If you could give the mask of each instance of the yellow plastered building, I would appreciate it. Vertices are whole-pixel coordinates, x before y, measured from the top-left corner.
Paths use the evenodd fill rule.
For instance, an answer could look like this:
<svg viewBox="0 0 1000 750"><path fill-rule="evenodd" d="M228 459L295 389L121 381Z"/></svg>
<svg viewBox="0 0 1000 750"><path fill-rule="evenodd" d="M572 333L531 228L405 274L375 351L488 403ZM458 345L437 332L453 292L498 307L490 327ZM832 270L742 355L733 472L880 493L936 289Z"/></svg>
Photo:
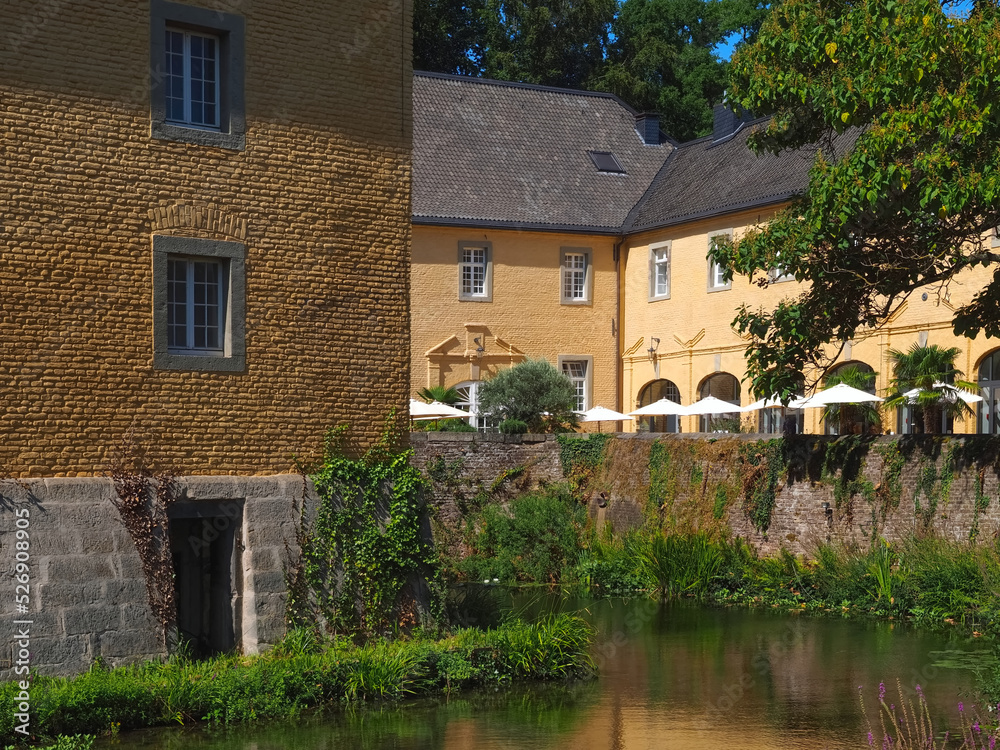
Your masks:
<svg viewBox="0 0 1000 750"><path fill-rule="evenodd" d="M581 117L580 103L605 95L419 74L415 80L414 237L412 302L411 393L432 385L458 385L468 394L465 405L474 408L476 383L526 356L542 356L559 365L569 357L590 357L585 407L599 403L626 412L665 397L687 406L709 395L746 407L759 398L746 384L746 341L731 327L739 306L769 308L801 291L800 283L775 269L764 287L740 276L728 283L706 257L714 236L739 237L748 227L763 224L805 187L815 150L756 157L747 148L746 137L761 122L739 118L718 106L713 135L684 144L643 136L650 118L636 114L612 98L596 99L632 120L598 147L594 133L607 119ZM963 273L944 290L920 289L902 304L885 326L844 344L833 370L849 363L874 372L875 392L884 396L892 375L891 351L928 343L962 350L956 366L984 387L985 404L974 408L976 415L942 424L946 432L993 432L999 411L993 396L1000 386L1000 356L991 340L956 338L950 324L955 309L969 301L991 275L982 269ZM800 431L825 432L821 408L797 411L765 410L728 415L645 418L621 423L621 429L688 432L732 428L737 420L743 430L780 433L786 415ZM560 298L560 278L565 272L563 249L575 245L592 251L592 299L580 309L568 309ZM487 291L477 300L461 294L464 252L481 247ZM649 182L626 213L606 211L598 233L586 234L597 213L594 197L610 207L609 195L632 197L643 180ZM909 433L923 428L919 412L886 409L879 430ZM615 175L591 167L583 157L595 150L608 151L633 181L605 179ZM655 174L636 168L636 154L626 150L637 136L647 148L638 157L657 163ZM846 136L833 149L849 149L854 141Z"/></svg>

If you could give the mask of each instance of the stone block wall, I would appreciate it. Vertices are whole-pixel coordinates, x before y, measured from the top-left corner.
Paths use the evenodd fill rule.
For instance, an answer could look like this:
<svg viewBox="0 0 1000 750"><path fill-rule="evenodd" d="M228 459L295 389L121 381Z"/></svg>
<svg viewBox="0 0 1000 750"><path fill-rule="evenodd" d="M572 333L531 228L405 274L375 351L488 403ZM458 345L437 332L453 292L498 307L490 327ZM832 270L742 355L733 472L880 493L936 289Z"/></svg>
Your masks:
<svg viewBox="0 0 1000 750"><path fill-rule="evenodd" d="M580 495L597 523L610 522L619 530L642 522L650 494L649 453L655 439L678 447L713 446L731 458L714 464L699 458L702 481L686 483L664 508L678 527L697 528L699 524L712 523L748 540L764 554L776 553L782 546L795 553L811 555L820 543L835 542L865 546L874 538L901 540L915 534L931 534L954 541L994 540L1000 533L1000 443L989 437L961 436L938 438L921 436L881 437L867 441L855 454L858 471L844 474L840 465L825 473L815 459L837 442L836 437L796 436L789 462L775 489L774 505L766 532L759 531L743 510L743 496L729 498L723 517L715 522L703 509L711 509L711 489L721 483L741 491L747 467L734 458L739 445L774 439L767 435L661 435L617 434L612 452ZM455 501L492 485L498 477L520 466L531 473L522 488L563 480L559 443L551 436L506 436L465 433L416 433L411 436L415 464L432 478L433 500L443 521L461 521L461 509ZM898 455L902 464L895 471L885 457ZM890 499L889 483L898 480L899 492Z"/></svg>
<svg viewBox="0 0 1000 750"><path fill-rule="evenodd" d="M5 612L14 613L16 598L17 529L28 531L28 611L0 619L0 679L10 678L17 658L15 620L30 621L30 666L41 674L74 674L88 669L99 656L111 666L165 656L167 651L163 630L149 606L142 562L113 502L114 489L110 480L94 478L52 478L0 483L0 594ZM238 648L249 655L266 649L285 635L285 573L288 555L296 553L296 533L303 504L315 499L311 486L299 474L252 477L181 477L176 480L176 502L189 504L210 503L239 507L238 589L234 602L239 608ZM184 543L201 544L205 539L188 539Z"/></svg>

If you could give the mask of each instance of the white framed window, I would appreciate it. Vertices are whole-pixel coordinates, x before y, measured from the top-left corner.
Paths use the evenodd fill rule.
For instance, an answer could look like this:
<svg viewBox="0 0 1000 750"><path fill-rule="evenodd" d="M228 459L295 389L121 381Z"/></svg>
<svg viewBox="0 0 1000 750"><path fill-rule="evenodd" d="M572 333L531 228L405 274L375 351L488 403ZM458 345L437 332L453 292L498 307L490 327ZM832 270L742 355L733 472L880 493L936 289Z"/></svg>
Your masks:
<svg viewBox="0 0 1000 750"><path fill-rule="evenodd" d="M707 287L709 292L727 290L731 288L731 281L726 281L726 269L718 263L709 255L708 258L708 282ZM722 237L732 237L732 230L728 230L721 232L716 232L708 236L708 246L711 251L717 238Z"/></svg>
<svg viewBox="0 0 1000 750"><path fill-rule="evenodd" d="M650 246L649 273L650 286L649 293L649 300L666 299L670 298L670 243L662 243Z"/></svg>
<svg viewBox="0 0 1000 750"><path fill-rule="evenodd" d="M235 150L245 150L246 132L244 82L245 22L242 16L232 13L210 10L168 0L150 0L150 62L149 66L151 134L153 138Z"/></svg>
<svg viewBox="0 0 1000 750"><path fill-rule="evenodd" d="M482 243L460 242L458 254L459 282L459 299L470 301L492 301L492 246L488 243Z"/></svg>
<svg viewBox="0 0 1000 750"><path fill-rule="evenodd" d="M569 378L574 387L576 398L575 411L585 411L590 408L591 398L593 359L592 355L558 355L558 369Z"/></svg>
<svg viewBox="0 0 1000 750"><path fill-rule="evenodd" d="M200 257L167 256L167 309L168 351L177 354L201 354L211 356L223 356L226 313L226 301L228 297L228 263L222 260Z"/></svg>
<svg viewBox="0 0 1000 750"><path fill-rule="evenodd" d="M245 367L245 246L241 243L182 237L153 235L153 366L157 369L227 371L243 371Z"/></svg>
<svg viewBox="0 0 1000 750"><path fill-rule="evenodd" d="M167 123L196 127L218 129L220 125L220 46L218 37L196 32L166 27L165 32L165 118Z"/></svg>
<svg viewBox="0 0 1000 750"><path fill-rule="evenodd" d="M561 267L561 304L589 304L591 300L591 250L584 248L562 248Z"/></svg>

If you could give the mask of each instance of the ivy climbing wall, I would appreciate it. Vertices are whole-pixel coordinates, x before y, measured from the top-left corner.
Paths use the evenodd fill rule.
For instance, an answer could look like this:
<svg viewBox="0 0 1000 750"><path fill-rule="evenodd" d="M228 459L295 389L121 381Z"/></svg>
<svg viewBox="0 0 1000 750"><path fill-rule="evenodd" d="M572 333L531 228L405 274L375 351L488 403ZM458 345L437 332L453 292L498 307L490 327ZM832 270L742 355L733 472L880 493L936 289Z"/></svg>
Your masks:
<svg viewBox="0 0 1000 750"><path fill-rule="evenodd" d="M455 527L472 506L501 501L540 484L566 481L597 524L611 523L617 532L641 524L657 524L665 530L704 530L714 534L743 536L766 554L784 547L795 553L809 554L820 542L835 541L863 546L880 537L895 541L913 535L935 535L952 540L991 541L1000 531L1000 440L984 436L825 437L797 436L786 439L754 435L713 436L685 435L496 436L467 433L414 434L415 464L431 479L432 502L445 524Z"/></svg>

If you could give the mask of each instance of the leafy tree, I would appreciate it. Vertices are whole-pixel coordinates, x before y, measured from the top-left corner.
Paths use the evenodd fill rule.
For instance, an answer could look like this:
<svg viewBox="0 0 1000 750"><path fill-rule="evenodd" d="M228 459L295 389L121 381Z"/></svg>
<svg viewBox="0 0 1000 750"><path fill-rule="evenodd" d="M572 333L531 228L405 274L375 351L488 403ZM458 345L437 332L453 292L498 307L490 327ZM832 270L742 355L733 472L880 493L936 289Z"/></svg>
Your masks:
<svg viewBox="0 0 1000 750"><path fill-rule="evenodd" d="M774 116L770 124L751 137L752 148L777 152L813 144L817 155L806 192L761 229L749 232L736 243L721 242L711 254L734 272L758 278L779 265L809 285L799 298L784 300L771 310L740 309L733 325L749 337L748 372L756 392L791 394L796 372L824 371L837 352L835 344L852 339L857 330L878 327L918 288L933 285L943 295L951 278L963 270L1000 261L984 238L1000 221L1000 114L995 105L1000 84L1000 26L996 2L979 2L967 18L950 17L936 0L786 0L773 8L754 43L736 51L731 64L729 100L754 113ZM959 335L1000 334L1000 273L967 305L955 311L954 328Z"/></svg>
<svg viewBox="0 0 1000 750"><path fill-rule="evenodd" d="M486 0L482 69L484 76L503 80L578 88L591 78L603 63L611 23L617 9L617 0Z"/></svg>
<svg viewBox="0 0 1000 750"><path fill-rule="evenodd" d="M727 33L723 22L722 3L703 0L625 0L613 25L614 42L610 46L607 60L598 74L588 82L590 88L615 93L638 110L660 112L662 128L679 140L689 140L712 130L712 104L721 101L725 85L725 64L713 51Z"/></svg>
<svg viewBox="0 0 1000 750"><path fill-rule="evenodd" d="M413 64L416 69L436 72L475 76L480 73L480 61L485 30L484 0L415 0L413 10Z"/></svg>
<svg viewBox="0 0 1000 750"><path fill-rule="evenodd" d="M919 390L915 404L922 412L924 424L924 433L940 433L942 422L942 414L973 414L972 409L961 399L939 387L937 383L953 384L957 387L974 392L978 390L974 383L961 380L963 373L955 367L955 360L962 352L958 347L942 348L936 345L921 346L915 343L907 352L888 350L893 363L894 376L891 385L896 393L886 401L886 406L902 406L908 403L905 393L915 389Z"/></svg>
<svg viewBox="0 0 1000 750"><path fill-rule="evenodd" d="M480 386L479 397L479 417L497 421L518 420L527 424L529 432L563 431L576 426L578 419L574 410L576 406L576 393L572 382L547 361L542 359L528 359L508 369L501 371Z"/></svg>
<svg viewBox="0 0 1000 750"><path fill-rule="evenodd" d="M842 435L854 432L856 427L864 434L873 426L881 424L881 402L864 402L857 404L831 404L823 408L823 418L826 424L838 424L838 434ZM838 369L827 378L824 385L831 387L842 383L862 391L874 392L875 372L868 370L864 370L855 365L849 365Z"/></svg>

